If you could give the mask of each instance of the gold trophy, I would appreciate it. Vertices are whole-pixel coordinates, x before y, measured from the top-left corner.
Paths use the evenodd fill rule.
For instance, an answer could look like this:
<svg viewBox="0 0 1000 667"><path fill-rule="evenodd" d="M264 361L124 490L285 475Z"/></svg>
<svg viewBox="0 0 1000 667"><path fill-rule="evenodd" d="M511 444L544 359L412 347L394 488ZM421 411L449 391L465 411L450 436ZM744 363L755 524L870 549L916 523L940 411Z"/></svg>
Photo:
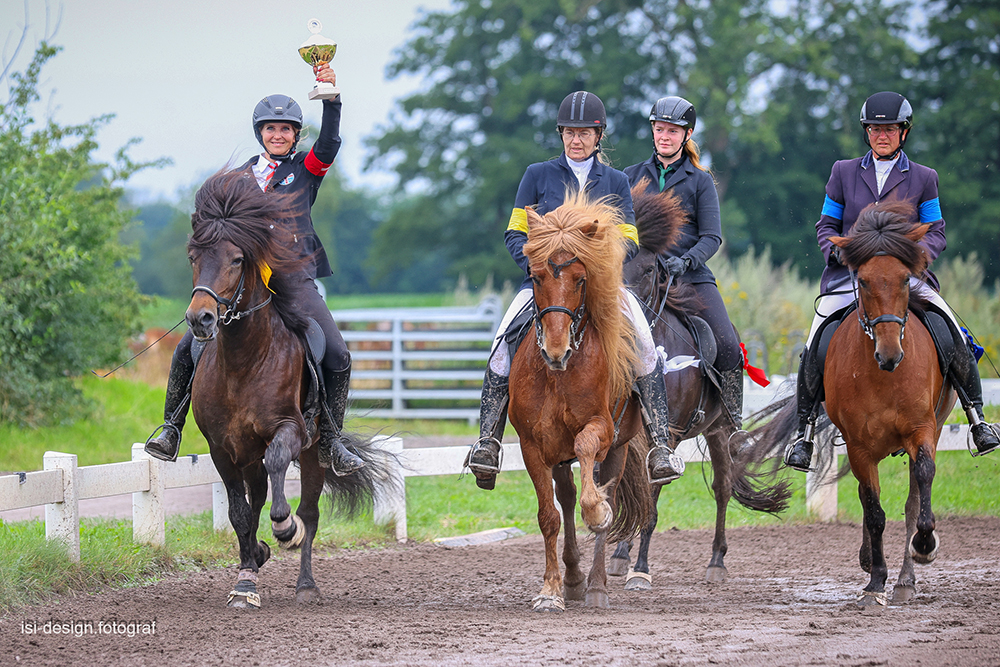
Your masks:
<svg viewBox="0 0 1000 667"><path fill-rule="evenodd" d="M313 35L299 47L298 51L304 61L315 67L331 62L337 50L337 44L319 34L322 29L322 23L317 19L310 19L307 25ZM335 99L339 94L339 88L328 82L317 82L316 86L308 94L309 100L322 99Z"/></svg>

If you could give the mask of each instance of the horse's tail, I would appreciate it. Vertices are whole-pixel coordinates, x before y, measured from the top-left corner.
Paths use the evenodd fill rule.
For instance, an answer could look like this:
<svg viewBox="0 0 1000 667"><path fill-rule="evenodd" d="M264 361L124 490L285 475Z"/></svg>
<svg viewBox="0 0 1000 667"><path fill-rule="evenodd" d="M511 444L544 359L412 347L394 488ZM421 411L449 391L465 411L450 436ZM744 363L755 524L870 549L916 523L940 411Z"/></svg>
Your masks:
<svg viewBox="0 0 1000 667"><path fill-rule="evenodd" d="M632 539L649 521L652 502L648 475L645 462L648 451L648 443L643 429L628 444L624 472L615 492L616 514L610 527L607 539L609 543Z"/></svg>
<svg viewBox="0 0 1000 667"><path fill-rule="evenodd" d="M732 497L743 506L751 510L777 514L787 509L792 496L791 481L787 479L777 480L777 468L768 469L760 465L765 461L755 457L761 454L751 446L748 451L741 451L732 461L731 468L732 480L731 489Z"/></svg>
<svg viewBox="0 0 1000 667"><path fill-rule="evenodd" d="M324 490L330 500L332 510L336 513L352 518L373 504L376 489L389 491L393 485L398 485L402 477L397 472L401 465L396 455L378 446L375 437L366 438L357 434L341 431L340 436L346 446L363 460L365 465L351 474L339 476L331 469L325 469L325 479Z"/></svg>

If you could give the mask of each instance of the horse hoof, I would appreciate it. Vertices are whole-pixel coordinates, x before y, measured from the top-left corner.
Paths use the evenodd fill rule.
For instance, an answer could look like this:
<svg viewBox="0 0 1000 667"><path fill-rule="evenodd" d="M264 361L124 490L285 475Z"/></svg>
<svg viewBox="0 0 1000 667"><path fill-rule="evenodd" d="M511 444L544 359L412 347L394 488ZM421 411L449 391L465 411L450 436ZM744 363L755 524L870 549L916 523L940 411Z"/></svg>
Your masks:
<svg viewBox="0 0 1000 667"><path fill-rule="evenodd" d="M723 566L708 566L706 573L706 581L710 583L724 583L727 578L727 569Z"/></svg>
<svg viewBox="0 0 1000 667"><path fill-rule="evenodd" d="M565 604L562 597L551 595L539 595L534 598L531 603L532 610L538 612L565 612Z"/></svg>
<svg viewBox="0 0 1000 667"><path fill-rule="evenodd" d="M915 563L922 564L928 564L934 561L938 553L939 539L936 531L931 531L931 543L929 551L926 550L927 544L922 544L918 547L925 549L923 554L918 548L917 539L920 533L915 533L911 539L909 547L909 554Z"/></svg>
<svg viewBox="0 0 1000 667"><path fill-rule="evenodd" d="M250 599L250 594L239 594L235 595L231 593L227 606L234 609L241 609L256 610L260 608L259 596L256 596L256 599Z"/></svg>
<svg viewBox="0 0 1000 667"><path fill-rule="evenodd" d="M270 559L271 552L268 544L261 539L258 543L258 547L257 554L255 554L255 560L259 569L261 567Z"/></svg>
<svg viewBox="0 0 1000 667"><path fill-rule="evenodd" d="M586 585L586 581L582 581L575 585L568 585L564 583L563 590L563 599L579 601L585 599Z"/></svg>
<svg viewBox="0 0 1000 667"><path fill-rule="evenodd" d="M915 598L916 594L915 586L909 585L895 585L893 592L892 602L898 604L902 604L910 602Z"/></svg>
<svg viewBox="0 0 1000 667"><path fill-rule="evenodd" d="M644 591L651 590L651 577L648 573L638 572L630 569L627 575L626 582L624 588L627 591Z"/></svg>
<svg viewBox="0 0 1000 667"><path fill-rule="evenodd" d="M867 591L862 591L858 598L856 603L858 607L880 606L884 607L888 605L888 599L887 594L883 591L879 592Z"/></svg>
<svg viewBox="0 0 1000 667"><path fill-rule="evenodd" d="M294 531L289 538L288 535L291 531L286 532L279 531L274 533L275 538L277 539L280 547L287 550L295 549L300 546L305 536L306 532L303 521L296 513L291 516L293 523Z"/></svg>
<svg viewBox="0 0 1000 667"><path fill-rule="evenodd" d="M603 591L591 591L586 594L585 605L590 608L609 609L610 607L610 602L607 593Z"/></svg>
<svg viewBox="0 0 1000 667"><path fill-rule="evenodd" d="M610 526L613 520L613 514L609 502L605 500L595 508L596 520L592 524L585 515L584 520L587 524L588 529L595 533L601 533L607 530Z"/></svg>
<svg viewBox="0 0 1000 667"><path fill-rule="evenodd" d="M319 602L321 598L319 589L314 587L304 587L296 590L296 602L300 604L311 604Z"/></svg>
<svg viewBox="0 0 1000 667"><path fill-rule="evenodd" d="M624 576L628 573L630 565L630 560L626 558L618 558L612 557L609 561L607 571L608 576Z"/></svg>

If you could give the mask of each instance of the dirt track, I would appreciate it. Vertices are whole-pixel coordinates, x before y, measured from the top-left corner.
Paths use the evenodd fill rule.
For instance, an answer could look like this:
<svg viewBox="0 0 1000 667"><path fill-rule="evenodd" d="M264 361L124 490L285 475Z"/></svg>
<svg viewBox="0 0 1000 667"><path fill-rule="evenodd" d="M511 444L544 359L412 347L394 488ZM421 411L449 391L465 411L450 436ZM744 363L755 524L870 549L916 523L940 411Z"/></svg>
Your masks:
<svg viewBox="0 0 1000 667"><path fill-rule="evenodd" d="M540 589L543 563L541 537L530 536L487 545L449 549L425 544L321 555L315 560L316 578L325 596L321 605L299 609L293 601L298 556L284 553L261 569L263 608L255 613L226 609L224 600L235 578L235 568L173 577L154 586L62 600L0 619L0 664L35 665L302 665L530 665L559 664L660 665L1000 665L1000 554L996 545L1000 519L940 519L941 554L934 564L918 569L918 597L910 605L857 609L852 600L868 579L857 566L860 527L846 524L729 530L728 582L719 586L702 583L712 535L706 531L672 531L655 535L651 556L654 591L626 594L619 579L612 579L612 610L599 612L570 601L564 614L536 614L526 604ZM93 633L77 637L43 633L46 621L91 623ZM902 524L893 522L887 531L891 583L902 554ZM112 634L111 620L156 623L154 636ZM24 634L21 625L38 627L37 634Z"/></svg>

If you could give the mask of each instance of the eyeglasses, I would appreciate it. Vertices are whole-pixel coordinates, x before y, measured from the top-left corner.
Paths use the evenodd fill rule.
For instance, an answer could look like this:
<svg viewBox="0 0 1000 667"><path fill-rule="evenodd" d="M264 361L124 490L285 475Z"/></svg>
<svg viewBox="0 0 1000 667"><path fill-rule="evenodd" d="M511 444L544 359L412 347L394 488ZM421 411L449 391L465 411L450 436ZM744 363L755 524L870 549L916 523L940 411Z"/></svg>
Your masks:
<svg viewBox="0 0 1000 667"><path fill-rule="evenodd" d="M594 138L596 135L596 131L592 129L588 128L577 130L566 128L562 128L561 132L564 137L571 140L578 137L582 140L586 140Z"/></svg>
<svg viewBox="0 0 1000 667"><path fill-rule="evenodd" d="M884 136L891 137L895 136L899 133L900 129L898 125L887 125L885 126L871 125L866 126L867 133L871 136L886 135Z"/></svg>

